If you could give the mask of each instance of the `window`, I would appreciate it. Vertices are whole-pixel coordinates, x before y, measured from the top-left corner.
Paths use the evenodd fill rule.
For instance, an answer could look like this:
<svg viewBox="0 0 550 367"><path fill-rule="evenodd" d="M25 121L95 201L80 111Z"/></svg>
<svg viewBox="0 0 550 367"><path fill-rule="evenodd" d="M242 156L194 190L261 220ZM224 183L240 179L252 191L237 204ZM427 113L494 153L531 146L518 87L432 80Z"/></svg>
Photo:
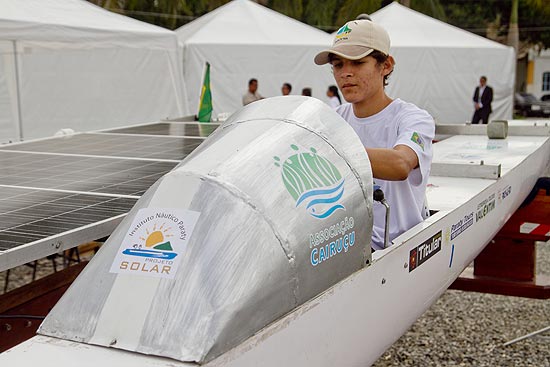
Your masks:
<svg viewBox="0 0 550 367"><path fill-rule="evenodd" d="M545 91L550 91L550 72L545 72L543 73L542 82L542 90Z"/></svg>

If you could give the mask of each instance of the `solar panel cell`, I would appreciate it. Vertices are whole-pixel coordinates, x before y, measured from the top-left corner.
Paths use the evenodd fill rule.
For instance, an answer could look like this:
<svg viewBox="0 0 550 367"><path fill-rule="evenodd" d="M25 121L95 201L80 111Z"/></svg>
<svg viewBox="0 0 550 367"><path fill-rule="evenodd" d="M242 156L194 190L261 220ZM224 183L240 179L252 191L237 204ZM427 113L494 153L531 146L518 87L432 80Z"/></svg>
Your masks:
<svg viewBox="0 0 550 367"><path fill-rule="evenodd" d="M192 138L176 137L169 140L165 137L113 134L85 133L31 142L0 147L0 150L11 151L37 152L78 155L122 157L180 161L205 140L201 138Z"/></svg>
<svg viewBox="0 0 550 367"><path fill-rule="evenodd" d="M220 125L216 123L194 123L163 122L157 123L132 127L108 130L108 132L114 133L135 134L161 135L172 136L204 137L209 136L213 131L217 129Z"/></svg>

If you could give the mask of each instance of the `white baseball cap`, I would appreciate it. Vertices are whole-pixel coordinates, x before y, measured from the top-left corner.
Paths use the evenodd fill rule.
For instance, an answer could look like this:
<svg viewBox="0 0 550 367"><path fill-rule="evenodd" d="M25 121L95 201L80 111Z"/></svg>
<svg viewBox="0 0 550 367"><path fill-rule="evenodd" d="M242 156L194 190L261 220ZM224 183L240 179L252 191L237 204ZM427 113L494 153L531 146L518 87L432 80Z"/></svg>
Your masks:
<svg viewBox="0 0 550 367"><path fill-rule="evenodd" d="M330 62L329 55L334 54L350 60L358 60L368 55L376 50L388 55L390 47L390 39L388 34L385 29L369 20L354 20L348 22L337 31L332 47L319 53L315 56L314 61L317 65L322 65Z"/></svg>

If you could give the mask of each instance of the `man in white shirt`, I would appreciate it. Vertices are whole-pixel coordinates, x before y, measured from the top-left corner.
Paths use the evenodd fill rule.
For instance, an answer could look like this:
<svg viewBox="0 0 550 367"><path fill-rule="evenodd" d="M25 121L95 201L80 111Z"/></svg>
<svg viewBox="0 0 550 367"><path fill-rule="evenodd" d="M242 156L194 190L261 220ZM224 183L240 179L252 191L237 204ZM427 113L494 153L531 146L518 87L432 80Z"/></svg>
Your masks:
<svg viewBox="0 0 550 367"><path fill-rule="evenodd" d="M322 65L328 63L332 64L334 77L347 103L335 109L350 125L358 135L366 149L371 164L375 185L381 188L390 207L390 241L423 220L425 215L425 191L430 170L432 155L432 142L435 132L435 125L432 117L425 111L410 103L391 98L384 92L388 77L392 73L395 62L389 53L390 39L386 31L381 27L369 20L355 20L347 23L337 32L332 47L318 54L315 58L315 64ZM375 202L372 247L378 250L384 248L385 209L382 204Z"/></svg>
<svg viewBox="0 0 550 367"><path fill-rule="evenodd" d="M265 98L257 92L258 87L258 83L257 79L253 78L249 80L248 86L248 90L245 94L242 99L243 106L253 102Z"/></svg>

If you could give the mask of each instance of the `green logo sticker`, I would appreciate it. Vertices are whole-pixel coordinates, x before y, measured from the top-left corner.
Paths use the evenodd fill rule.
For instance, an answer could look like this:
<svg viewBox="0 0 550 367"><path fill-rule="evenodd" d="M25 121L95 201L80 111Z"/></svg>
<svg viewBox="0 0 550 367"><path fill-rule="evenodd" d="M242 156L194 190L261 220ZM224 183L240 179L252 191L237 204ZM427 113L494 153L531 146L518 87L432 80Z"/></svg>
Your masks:
<svg viewBox="0 0 550 367"><path fill-rule="evenodd" d="M346 209L339 202L343 195L344 189L344 179L334 164L322 156L318 155L315 148L310 148L310 151L300 152L298 146L294 145L290 146L296 153L287 158L284 162L277 156L274 157L275 162L275 166L280 167L283 182L287 190L296 202L296 207L304 204L308 213L314 217L321 219L326 218L339 209Z"/></svg>
<svg viewBox="0 0 550 367"><path fill-rule="evenodd" d="M346 25L342 26L337 32L335 37L337 41L338 40L348 35L352 30L348 27L347 23Z"/></svg>

